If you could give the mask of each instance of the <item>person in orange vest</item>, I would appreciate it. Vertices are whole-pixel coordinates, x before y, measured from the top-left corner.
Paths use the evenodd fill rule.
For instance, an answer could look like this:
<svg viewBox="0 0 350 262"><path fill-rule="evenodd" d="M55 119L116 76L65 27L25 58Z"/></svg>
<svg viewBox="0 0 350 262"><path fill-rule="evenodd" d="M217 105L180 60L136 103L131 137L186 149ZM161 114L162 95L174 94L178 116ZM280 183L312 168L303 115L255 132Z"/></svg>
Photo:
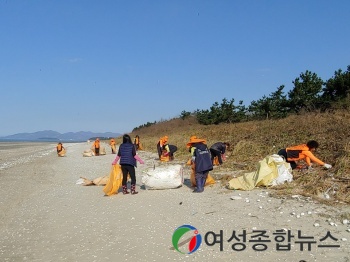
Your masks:
<svg viewBox="0 0 350 262"><path fill-rule="evenodd" d="M278 150L278 155L280 155L284 157L287 163L290 163L292 169L296 169L298 165L297 165L296 161L305 160L307 164L308 168L311 168L311 162L314 162L328 169L332 168L332 165L325 163L313 155L313 152L317 149L319 145L317 141L311 140L306 143L308 144L303 144L286 148Z"/></svg>
<svg viewBox="0 0 350 262"><path fill-rule="evenodd" d="M112 154L116 154L116 143L114 138L111 138L110 140L110 144L112 152Z"/></svg>
<svg viewBox="0 0 350 262"><path fill-rule="evenodd" d="M160 160L163 152L163 146L167 144L168 140L168 136L163 136L165 137L161 137L157 144L157 149L159 158Z"/></svg>
<svg viewBox="0 0 350 262"><path fill-rule="evenodd" d="M136 135L134 139L134 143L136 150L142 150L142 148L139 135Z"/></svg>
<svg viewBox="0 0 350 262"><path fill-rule="evenodd" d="M64 148L62 143L60 141L57 145L56 150L57 148L57 154L59 154Z"/></svg>
<svg viewBox="0 0 350 262"><path fill-rule="evenodd" d="M96 138L95 142L94 143L95 155L98 156L99 156L100 152L100 142L99 138Z"/></svg>

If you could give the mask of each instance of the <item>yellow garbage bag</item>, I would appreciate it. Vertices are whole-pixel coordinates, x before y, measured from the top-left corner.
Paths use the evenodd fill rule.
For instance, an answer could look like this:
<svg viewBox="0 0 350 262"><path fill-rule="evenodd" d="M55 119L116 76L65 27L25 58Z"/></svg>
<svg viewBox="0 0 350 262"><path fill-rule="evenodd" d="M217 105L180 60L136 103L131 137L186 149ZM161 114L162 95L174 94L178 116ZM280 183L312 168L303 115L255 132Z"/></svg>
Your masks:
<svg viewBox="0 0 350 262"><path fill-rule="evenodd" d="M229 181L228 187L229 189L244 190L252 190L254 187L255 189L256 181L259 176L257 171L253 172L247 173L240 177L234 178Z"/></svg>
<svg viewBox="0 0 350 262"><path fill-rule="evenodd" d="M106 194L104 195L110 196L114 194L118 194L118 191L122 184L122 175L121 166L116 164L117 165L112 165L112 166L109 179L106 185L103 189L103 192Z"/></svg>
<svg viewBox="0 0 350 262"><path fill-rule="evenodd" d="M280 156L276 155L268 155L263 160L259 161L258 169L254 172L247 173L240 177L234 178L229 181L228 187L229 189L244 190L251 190L256 187L263 186L271 186L274 180L279 177L278 170L278 166L285 166L285 168L290 168L290 164L285 162Z"/></svg>
<svg viewBox="0 0 350 262"><path fill-rule="evenodd" d="M190 178L191 183L192 187L195 187L196 186L195 175L195 165L193 162L191 169L192 167L192 170ZM208 176L206 180L205 186L215 184L215 181L210 175L209 173Z"/></svg>
<svg viewBox="0 0 350 262"><path fill-rule="evenodd" d="M166 162L170 161L170 159L169 155L165 156L163 155L162 154L160 159L162 162Z"/></svg>

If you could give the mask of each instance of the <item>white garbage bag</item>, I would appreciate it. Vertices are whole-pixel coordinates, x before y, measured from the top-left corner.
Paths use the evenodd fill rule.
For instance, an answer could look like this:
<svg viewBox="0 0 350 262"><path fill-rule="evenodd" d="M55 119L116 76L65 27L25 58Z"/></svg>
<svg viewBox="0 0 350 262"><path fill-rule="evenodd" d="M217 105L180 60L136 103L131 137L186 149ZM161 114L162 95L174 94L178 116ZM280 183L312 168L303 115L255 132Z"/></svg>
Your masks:
<svg viewBox="0 0 350 262"><path fill-rule="evenodd" d="M93 151L89 149L85 150L84 149L83 156L86 157L91 157L95 155Z"/></svg>
<svg viewBox="0 0 350 262"><path fill-rule="evenodd" d="M141 182L145 185L146 189L169 189L181 187L183 183L183 169L181 165L167 165L165 166L157 167L153 168L143 171Z"/></svg>
<svg viewBox="0 0 350 262"><path fill-rule="evenodd" d="M290 164L286 162L285 161L281 156L274 154L272 156L276 164L278 175L279 176L272 181L272 186L283 184L286 182L292 182L293 180L292 170Z"/></svg>

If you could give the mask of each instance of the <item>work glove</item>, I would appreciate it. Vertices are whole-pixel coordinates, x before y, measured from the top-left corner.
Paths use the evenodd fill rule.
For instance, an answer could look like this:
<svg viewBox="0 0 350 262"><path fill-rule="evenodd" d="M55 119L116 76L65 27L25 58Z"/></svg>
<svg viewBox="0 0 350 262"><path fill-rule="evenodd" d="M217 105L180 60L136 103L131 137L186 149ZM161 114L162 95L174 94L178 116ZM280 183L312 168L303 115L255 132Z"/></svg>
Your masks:
<svg viewBox="0 0 350 262"><path fill-rule="evenodd" d="M325 163L324 166L327 170L328 169L332 168L332 165Z"/></svg>
<svg viewBox="0 0 350 262"><path fill-rule="evenodd" d="M116 165L120 158L118 155L112 163L112 165Z"/></svg>
<svg viewBox="0 0 350 262"><path fill-rule="evenodd" d="M144 164L144 161L137 155L134 156L134 157L140 164Z"/></svg>

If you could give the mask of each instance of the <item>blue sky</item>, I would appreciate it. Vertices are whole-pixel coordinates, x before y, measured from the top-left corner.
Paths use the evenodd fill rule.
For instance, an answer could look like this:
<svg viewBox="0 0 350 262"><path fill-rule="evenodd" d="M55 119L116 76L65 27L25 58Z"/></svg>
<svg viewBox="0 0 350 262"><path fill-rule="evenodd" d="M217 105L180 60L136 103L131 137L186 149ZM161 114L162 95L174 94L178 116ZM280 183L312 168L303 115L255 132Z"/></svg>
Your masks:
<svg viewBox="0 0 350 262"><path fill-rule="evenodd" d="M197 109L208 109L215 102L221 102L223 98L241 100L247 105L265 95L269 95L281 85L286 85L285 93L293 87L292 81L307 70L315 73L324 80L330 79L339 68L345 71L350 62L350 0L327 1L321 0L216 0L148 0L79 0L0 0L0 61L1 121L0 136L45 130L53 130L61 133L83 131L123 133L148 122L164 120L179 116L183 110L191 112Z"/></svg>

